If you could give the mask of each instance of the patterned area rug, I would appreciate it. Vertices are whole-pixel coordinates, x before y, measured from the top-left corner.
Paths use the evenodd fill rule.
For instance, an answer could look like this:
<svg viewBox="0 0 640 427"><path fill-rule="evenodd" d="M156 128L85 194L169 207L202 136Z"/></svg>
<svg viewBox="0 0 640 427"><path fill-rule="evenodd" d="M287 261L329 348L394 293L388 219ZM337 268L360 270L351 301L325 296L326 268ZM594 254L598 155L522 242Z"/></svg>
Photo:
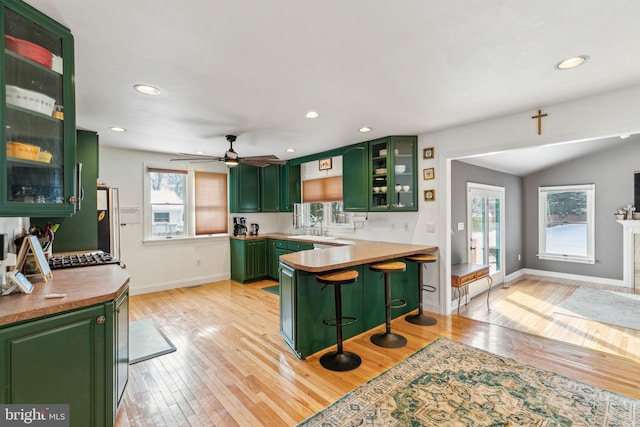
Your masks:
<svg viewBox="0 0 640 427"><path fill-rule="evenodd" d="M561 376L494 355L458 342L440 338L367 383L344 396L330 406L301 423L299 426L532 426L540 427L565 426L615 426L640 427L640 401L620 395Z"/></svg>

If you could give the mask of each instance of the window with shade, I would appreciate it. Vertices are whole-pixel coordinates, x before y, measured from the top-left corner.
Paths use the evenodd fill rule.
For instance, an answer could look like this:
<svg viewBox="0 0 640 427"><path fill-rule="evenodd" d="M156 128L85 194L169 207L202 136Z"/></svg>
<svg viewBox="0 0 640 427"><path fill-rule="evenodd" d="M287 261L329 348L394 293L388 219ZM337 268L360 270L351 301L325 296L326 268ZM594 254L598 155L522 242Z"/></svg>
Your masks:
<svg viewBox="0 0 640 427"><path fill-rule="evenodd" d="M302 186L303 216L305 224L313 226L320 224L333 227L348 226L351 224L351 213L343 211L342 176L329 177L307 180L303 181Z"/></svg>
<svg viewBox="0 0 640 427"><path fill-rule="evenodd" d="M145 229L145 239L152 240L174 239L224 234L228 233L227 204L227 174L204 171L197 171L175 168L167 168L147 167L145 177L145 207L147 222Z"/></svg>

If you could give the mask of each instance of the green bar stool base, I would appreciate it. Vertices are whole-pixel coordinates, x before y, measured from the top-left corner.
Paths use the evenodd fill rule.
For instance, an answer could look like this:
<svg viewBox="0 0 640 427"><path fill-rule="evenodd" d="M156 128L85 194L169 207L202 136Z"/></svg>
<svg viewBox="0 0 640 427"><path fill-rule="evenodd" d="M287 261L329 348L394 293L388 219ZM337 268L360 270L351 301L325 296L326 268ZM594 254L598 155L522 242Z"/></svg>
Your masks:
<svg viewBox="0 0 640 427"><path fill-rule="evenodd" d="M335 352L328 352L321 356L320 361L321 365L325 368L333 371L337 371L341 372L353 370L360 366L361 362L361 358L357 355L353 353L345 351L341 352L333 351Z"/></svg>
<svg viewBox="0 0 640 427"><path fill-rule="evenodd" d="M404 347L407 343L407 339L401 335L389 332L390 333L385 332L372 335L370 339L372 343L381 347L388 348L397 348Z"/></svg>
<svg viewBox="0 0 640 427"><path fill-rule="evenodd" d="M406 321L413 324L425 326L432 326L437 324L437 319L423 314L419 313L414 315L407 315L405 318Z"/></svg>

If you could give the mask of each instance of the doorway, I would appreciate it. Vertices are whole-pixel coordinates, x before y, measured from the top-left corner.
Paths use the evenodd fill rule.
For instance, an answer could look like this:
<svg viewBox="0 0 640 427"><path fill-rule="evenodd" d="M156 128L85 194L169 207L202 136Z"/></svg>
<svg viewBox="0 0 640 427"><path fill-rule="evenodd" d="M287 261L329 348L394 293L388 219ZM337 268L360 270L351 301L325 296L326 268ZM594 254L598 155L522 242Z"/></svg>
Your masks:
<svg viewBox="0 0 640 427"><path fill-rule="evenodd" d="M468 262L474 264L489 265L494 285L504 283L505 254L503 249L505 245L505 232L504 209L505 189L502 187L476 183L467 183L467 238L469 243Z"/></svg>

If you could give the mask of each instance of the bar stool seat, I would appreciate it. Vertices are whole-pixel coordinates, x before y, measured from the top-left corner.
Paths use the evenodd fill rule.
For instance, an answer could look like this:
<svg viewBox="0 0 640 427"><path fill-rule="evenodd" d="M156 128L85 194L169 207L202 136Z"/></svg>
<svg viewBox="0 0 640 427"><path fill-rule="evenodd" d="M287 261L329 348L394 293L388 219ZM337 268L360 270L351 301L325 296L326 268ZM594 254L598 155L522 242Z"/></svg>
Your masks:
<svg viewBox="0 0 640 427"><path fill-rule="evenodd" d="M370 341L379 346L387 348L397 348L405 346L407 342L406 338L401 335L391 332L391 310L406 306L406 301L399 299L391 300L390 279L390 273L395 272L402 272L406 271L406 263L399 261L390 261L386 262L374 263L369 265L370 270L383 273L385 277L385 313L386 317L385 326L385 332L378 333L371 336Z"/></svg>
<svg viewBox="0 0 640 427"><path fill-rule="evenodd" d="M424 326L431 326L437 324L437 319L434 318L423 313L423 298L422 291L435 292L436 288L431 285L425 285L423 282L423 268L428 264L437 262L437 256L433 254L415 254L404 258L408 261L418 263L419 267L419 279L418 283L419 303L418 313L413 315L409 315L405 317L405 320L411 323Z"/></svg>
<svg viewBox="0 0 640 427"><path fill-rule="evenodd" d="M337 270L316 275L316 280L321 283L326 284L323 288L330 285L334 286L335 308L335 317L322 320L323 324L329 326L336 327L336 333L337 351L328 352L321 356L320 363L324 368L335 371L348 371L357 368L361 363L361 359L357 354L343 351L343 345L342 328L358 321L355 317L346 317L342 315L341 290L341 285L357 282L358 272L354 270Z"/></svg>

